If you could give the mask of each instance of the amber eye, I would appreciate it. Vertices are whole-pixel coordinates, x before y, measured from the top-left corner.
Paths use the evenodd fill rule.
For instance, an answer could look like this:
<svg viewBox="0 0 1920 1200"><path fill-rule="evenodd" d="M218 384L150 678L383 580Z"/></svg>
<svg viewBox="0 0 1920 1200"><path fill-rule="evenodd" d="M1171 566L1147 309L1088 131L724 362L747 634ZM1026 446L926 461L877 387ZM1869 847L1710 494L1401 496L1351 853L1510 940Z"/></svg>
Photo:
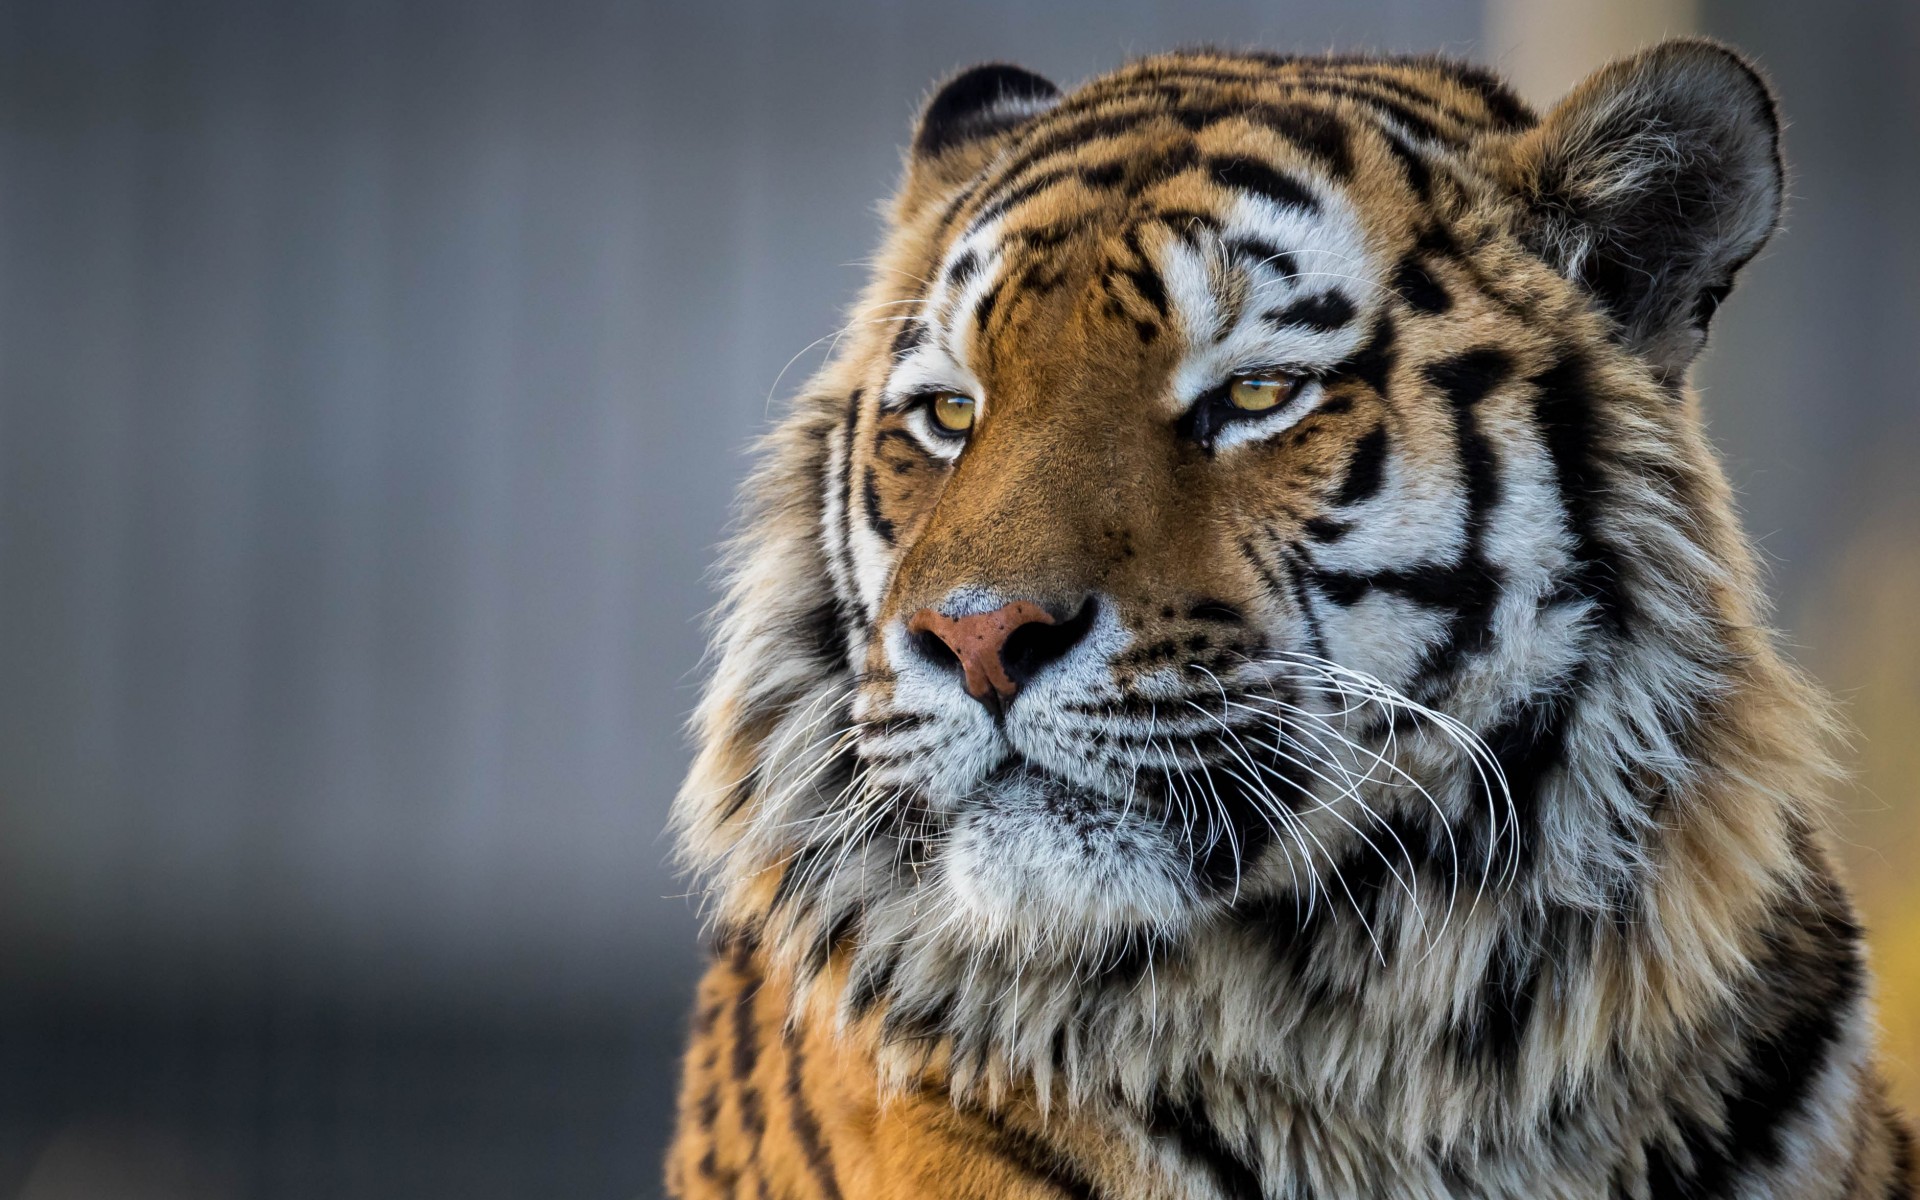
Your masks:
<svg viewBox="0 0 1920 1200"><path fill-rule="evenodd" d="M1261 412L1275 408L1293 393L1297 381L1288 376L1245 376L1234 380L1229 387L1228 399L1234 408L1245 412Z"/></svg>
<svg viewBox="0 0 1920 1200"><path fill-rule="evenodd" d="M976 404L972 397L957 393L943 392L933 394L928 400L928 408L937 432L957 436L969 433L975 421Z"/></svg>

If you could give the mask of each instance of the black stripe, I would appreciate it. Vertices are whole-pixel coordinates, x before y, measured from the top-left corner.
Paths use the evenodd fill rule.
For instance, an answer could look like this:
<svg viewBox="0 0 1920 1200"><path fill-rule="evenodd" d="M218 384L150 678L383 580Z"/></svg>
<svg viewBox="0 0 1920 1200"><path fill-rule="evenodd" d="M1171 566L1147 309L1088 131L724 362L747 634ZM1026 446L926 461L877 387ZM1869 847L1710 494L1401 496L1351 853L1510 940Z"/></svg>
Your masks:
<svg viewBox="0 0 1920 1200"><path fill-rule="evenodd" d="M833 485L839 496L841 511L841 574L850 592L854 588L855 570L852 533L853 528L852 491L854 445L864 388L856 388L849 394L842 434L842 460L840 466L840 477Z"/></svg>
<svg viewBox="0 0 1920 1200"><path fill-rule="evenodd" d="M1457 149L1465 146L1466 140L1459 135L1443 131L1431 117L1416 112L1406 104L1382 94L1383 90L1354 83L1334 83L1327 80L1302 84L1317 94L1339 96L1356 101L1393 120L1398 126L1416 139L1435 142Z"/></svg>
<svg viewBox="0 0 1920 1200"><path fill-rule="evenodd" d="M720 807L719 820L723 822L731 819L747 806L757 793L758 767L728 789L727 797Z"/></svg>
<svg viewBox="0 0 1920 1200"><path fill-rule="evenodd" d="M1732 1195L1745 1172L1780 1165L1784 1151L1783 1134L1788 1123L1802 1112L1840 1034L1842 1024L1852 1017L1864 984L1864 968L1858 949L1859 931L1847 915L1836 887L1829 880L1813 901L1789 900L1798 911L1782 914L1768 936L1769 954L1755 965L1754 984L1741 1009L1747 1011L1790 1006L1773 1031L1749 1038L1722 1100L1724 1105L1723 1134L1709 1122L1690 1116L1676 1121L1685 1160L1660 1143L1648 1148L1648 1186L1653 1200L1699 1200Z"/></svg>
<svg viewBox="0 0 1920 1200"><path fill-rule="evenodd" d="M1298 104L1250 103L1243 100L1223 100L1208 104L1192 104L1181 97L1169 114L1190 131L1196 133L1230 120L1241 120L1278 136L1323 166L1333 178L1344 180L1352 175L1352 160L1349 129L1338 117L1322 108Z"/></svg>
<svg viewBox="0 0 1920 1200"><path fill-rule="evenodd" d="M1791 956L1779 940L1774 957L1761 965L1757 976L1767 991L1792 997L1792 1014L1775 1033L1752 1044L1727 1110L1730 1155L1736 1163L1776 1166L1783 1160L1782 1129L1804 1106L1865 986L1865 971L1858 947L1861 933L1844 910L1845 901L1829 883L1826 902L1801 912L1799 934L1808 944L1804 955Z"/></svg>
<svg viewBox="0 0 1920 1200"><path fill-rule="evenodd" d="M1577 355L1566 358L1529 380L1537 389L1533 411L1552 460L1568 527L1573 539L1574 573L1563 585L1593 601L1603 625L1616 634L1626 635L1631 614L1620 553L1598 530L1599 514L1606 504L1609 486L1595 456L1603 434L1598 410L1601 404L1587 363Z"/></svg>
<svg viewBox="0 0 1920 1200"><path fill-rule="evenodd" d="M1346 297L1334 292L1325 292L1297 300L1283 308L1269 311L1261 319L1279 326L1299 327L1322 333L1334 332L1346 326L1356 314L1356 307Z"/></svg>
<svg viewBox="0 0 1920 1200"><path fill-rule="evenodd" d="M1157 272L1150 265L1123 269L1123 273L1137 293L1152 306L1158 316L1164 319L1168 314L1168 298L1163 284Z"/></svg>
<svg viewBox="0 0 1920 1200"><path fill-rule="evenodd" d="M974 318L977 326L983 333L986 329L999 299L1002 281L996 281L981 298L975 307Z"/></svg>
<svg viewBox="0 0 1920 1200"><path fill-rule="evenodd" d="M1418 254L1409 254L1401 262L1394 275L1391 288L1411 309L1428 314L1440 314L1450 310L1453 302L1451 296L1435 277Z"/></svg>
<svg viewBox="0 0 1920 1200"><path fill-rule="evenodd" d="M1130 198L1138 196L1152 186L1194 168L1198 163L1198 152L1190 142L1181 142L1150 158L1128 160L1123 191Z"/></svg>
<svg viewBox="0 0 1920 1200"><path fill-rule="evenodd" d="M1327 543L1338 541L1351 531L1351 525L1325 516L1316 516L1307 520L1303 527L1307 537L1316 542Z"/></svg>
<svg viewBox="0 0 1920 1200"><path fill-rule="evenodd" d="M1518 828L1514 832L1517 858L1522 871L1531 867L1538 849L1544 805L1543 793L1554 772L1563 765L1570 723L1586 682L1587 668L1581 666L1564 688L1528 696L1513 712L1487 732L1483 739L1493 754L1505 782ZM1497 814L1502 811L1489 783L1482 788L1486 801L1475 810Z"/></svg>
<svg viewBox="0 0 1920 1200"><path fill-rule="evenodd" d="M980 259L973 249L968 249L948 267L946 278L950 288L958 289L964 286L977 272L981 265Z"/></svg>
<svg viewBox="0 0 1920 1200"><path fill-rule="evenodd" d="M1237 547L1242 556L1254 570L1271 593L1277 596L1287 594L1288 589L1286 582L1269 566L1250 540L1243 537L1237 542Z"/></svg>
<svg viewBox="0 0 1920 1200"><path fill-rule="evenodd" d="M1224 1141L1219 1132L1197 1106L1176 1102L1163 1093L1154 1102L1148 1121L1148 1132L1152 1137L1173 1139L1182 1155L1199 1163L1211 1174L1218 1189L1229 1200L1262 1200L1264 1193L1258 1171Z"/></svg>
<svg viewBox="0 0 1920 1200"><path fill-rule="evenodd" d="M852 937L862 918L863 909L856 903L842 913L816 937L805 959L807 971L816 974L825 969L835 949Z"/></svg>
<svg viewBox="0 0 1920 1200"><path fill-rule="evenodd" d="M1262 106L1253 118L1260 125L1278 134L1295 146L1321 161L1335 178L1344 180L1352 174L1352 160L1348 128L1337 116L1323 109L1301 105Z"/></svg>
<svg viewBox="0 0 1920 1200"><path fill-rule="evenodd" d="M1121 91L1119 97L1145 93L1171 98L1169 85L1276 87L1314 97L1337 96L1350 99L1396 120L1416 136L1462 147L1465 139L1439 130L1433 116L1459 124L1481 125L1426 91L1416 90L1386 76L1338 71L1339 66L1390 66L1379 62L1340 63L1302 60L1289 64L1301 69L1292 77L1235 71L1186 63L1147 78L1143 86L1131 93ZM1432 117L1416 112L1409 104L1421 105L1432 113ZM1279 107L1252 102L1247 107Z"/></svg>
<svg viewBox="0 0 1920 1200"><path fill-rule="evenodd" d="M769 903L768 912L774 915L796 898L802 886L811 879L820 860L834 851L835 847L827 842L807 842L799 847L787 860Z"/></svg>
<svg viewBox="0 0 1920 1200"><path fill-rule="evenodd" d="M751 1082L758 1058L758 1030L755 1018L755 999L759 990L758 979L751 982L742 982L734 1007L734 1041L731 1059L731 1073L738 1086L737 1097L742 1129L756 1146L765 1129L765 1116L760 1095Z"/></svg>
<svg viewBox="0 0 1920 1200"><path fill-rule="evenodd" d="M1124 988L1133 986L1158 962L1165 962L1171 955L1172 947L1159 935L1149 928L1131 927L1111 936L1112 948L1104 951L1091 968L1092 977L1105 986Z"/></svg>
<svg viewBox="0 0 1920 1200"><path fill-rule="evenodd" d="M921 1000L910 1005L894 1002L880 1021L882 1041L893 1042L907 1041L933 1043L951 1032L953 1011L957 998L954 993L948 992L929 1000Z"/></svg>
<svg viewBox="0 0 1920 1200"><path fill-rule="evenodd" d="M1040 250L1050 249L1062 243L1079 231L1084 223L1080 217L1071 217L1053 225L1035 226L1010 230L1006 235L1009 241L1016 241L1029 248Z"/></svg>
<svg viewBox="0 0 1920 1200"><path fill-rule="evenodd" d="M864 471L863 498L870 529L887 546L893 546L896 532L893 523L881 512L876 471L869 463Z"/></svg>
<svg viewBox="0 0 1920 1200"><path fill-rule="evenodd" d="M1153 217L1183 236L1189 236L1195 227L1215 232L1219 231L1221 224L1217 215L1190 209L1169 208L1154 211Z"/></svg>
<svg viewBox="0 0 1920 1200"><path fill-rule="evenodd" d="M1478 347L1426 366L1424 373L1429 381L1443 392L1458 412L1463 412L1475 405L1501 384L1512 372L1512 360L1506 352L1492 347Z"/></svg>
<svg viewBox="0 0 1920 1200"><path fill-rule="evenodd" d="M1352 506L1376 495L1383 482L1388 436L1384 424L1375 427L1357 441L1343 481L1332 502L1339 506Z"/></svg>
<svg viewBox="0 0 1920 1200"><path fill-rule="evenodd" d="M1454 563L1390 571L1359 579L1360 583L1394 592L1424 605L1451 608L1445 636L1426 650L1415 677L1429 688L1457 669L1466 656L1483 651L1491 641L1492 620L1504 580L1504 571L1484 556L1485 529L1502 490L1497 459L1477 420L1473 408L1510 376L1514 363L1504 351L1481 346L1426 366L1423 372L1429 384L1438 389L1449 402L1466 503L1463 524L1464 543Z"/></svg>
<svg viewBox="0 0 1920 1200"><path fill-rule="evenodd" d="M841 1193L828 1149L822 1139L820 1126L805 1098L803 1085L804 1073L804 1053L798 1037L789 1037L786 1041L788 1064L785 1091L789 1112L789 1122L803 1159L825 1200L841 1200Z"/></svg>
<svg viewBox="0 0 1920 1200"><path fill-rule="evenodd" d="M1383 129L1381 132L1387 143L1390 151L1401 165L1409 187L1423 204L1431 200L1432 173L1425 159L1402 138L1393 132Z"/></svg>
<svg viewBox="0 0 1920 1200"><path fill-rule="evenodd" d="M1298 274L1297 260L1292 253L1263 240L1241 237L1226 242L1226 249L1232 255L1243 260L1249 265L1261 265L1269 267L1285 277Z"/></svg>
<svg viewBox="0 0 1920 1200"><path fill-rule="evenodd" d="M1022 184L998 195L982 206L969 223L969 231L976 229L1009 211L1020 204L1063 181L1078 176L1078 168L1059 168L1037 174Z"/></svg>
<svg viewBox="0 0 1920 1200"><path fill-rule="evenodd" d="M989 1153L1043 1184L1057 1190L1072 1200L1100 1200L1103 1193L1080 1171L1067 1154L1032 1135L1007 1125L998 1115L977 1109L961 1109L960 1113L982 1129L983 1139L989 1143Z"/></svg>
<svg viewBox="0 0 1920 1200"><path fill-rule="evenodd" d="M1509 1075L1518 1069L1521 1050L1535 1010L1542 969L1540 955L1518 944L1511 933L1501 938L1492 950L1476 1000L1465 1024L1452 1030L1453 1049L1459 1061L1468 1068L1477 1064Z"/></svg>
<svg viewBox="0 0 1920 1200"><path fill-rule="evenodd" d="M1436 58L1431 62L1454 82L1479 97L1486 107L1496 128L1509 131L1523 130L1537 124L1537 118L1528 106L1501 80L1491 72L1476 65L1455 60Z"/></svg>
<svg viewBox="0 0 1920 1200"><path fill-rule="evenodd" d="M1310 212L1318 211L1318 202L1304 185L1260 161L1244 158L1216 158L1208 160L1207 167L1212 179L1221 186L1258 195L1278 205Z"/></svg>
<svg viewBox="0 0 1920 1200"><path fill-rule="evenodd" d="M1340 73L1341 81L1364 85L1410 103L1421 106L1455 124L1468 125L1482 124L1478 114L1468 112L1434 92L1408 83L1405 79L1386 72L1403 69L1383 63L1373 64L1355 63L1353 68ZM1326 71L1307 71L1303 77L1314 80L1328 78Z"/></svg>
<svg viewBox="0 0 1920 1200"><path fill-rule="evenodd" d="M863 1018L873 1011L890 993L894 977L900 964L896 956L890 954L876 964L869 964L862 968L849 985L846 1003L850 1017L855 1020Z"/></svg>
<svg viewBox="0 0 1920 1200"><path fill-rule="evenodd" d="M1388 384L1396 359L1397 326L1390 317L1382 316L1369 339L1346 360L1328 371L1328 380L1354 379L1366 384L1383 398L1387 395Z"/></svg>
<svg viewBox="0 0 1920 1200"><path fill-rule="evenodd" d="M1892 1154L1892 1175L1886 1192L1887 1200L1915 1200L1916 1144L1914 1135L1898 1114L1889 1113L1887 1119L1893 1143Z"/></svg>
<svg viewBox="0 0 1920 1200"><path fill-rule="evenodd" d="M924 322L917 319L908 319L902 323L891 343L890 351L893 358L898 360L925 342L928 336L928 330Z"/></svg>
<svg viewBox="0 0 1920 1200"><path fill-rule="evenodd" d="M1055 290L1066 278L1066 268L1037 259L1022 268L1019 278L1013 285L1016 294L1031 296L1044 296Z"/></svg>
<svg viewBox="0 0 1920 1200"><path fill-rule="evenodd" d="M1124 134L1151 120L1165 116L1164 104L1156 102L1115 111L1072 111L1072 104L1058 109L1042 124L1034 127L1015 142L1012 156L989 187L996 189L1007 185L1028 169L1057 154L1078 148L1089 142Z"/></svg>
<svg viewBox="0 0 1920 1200"><path fill-rule="evenodd" d="M837 595L830 595L810 609L795 622L794 634L820 664L836 669L845 669L848 652L848 635L853 620Z"/></svg>
<svg viewBox="0 0 1920 1200"><path fill-rule="evenodd" d="M1124 236L1124 244L1135 260L1135 265L1123 267L1119 270L1131 283L1138 294L1152 306L1158 316L1164 320L1168 315L1168 297L1162 280L1143 251L1139 242L1137 226L1128 229Z"/></svg>
<svg viewBox="0 0 1920 1200"><path fill-rule="evenodd" d="M1356 604L1371 591L1382 591L1427 608L1455 611L1478 607L1486 585L1470 572L1452 564L1423 564L1413 567L1388 569L1370 572L1350 572L1315 569L1312 573L1312 581L1329 599L1343 606Z"/></svg>

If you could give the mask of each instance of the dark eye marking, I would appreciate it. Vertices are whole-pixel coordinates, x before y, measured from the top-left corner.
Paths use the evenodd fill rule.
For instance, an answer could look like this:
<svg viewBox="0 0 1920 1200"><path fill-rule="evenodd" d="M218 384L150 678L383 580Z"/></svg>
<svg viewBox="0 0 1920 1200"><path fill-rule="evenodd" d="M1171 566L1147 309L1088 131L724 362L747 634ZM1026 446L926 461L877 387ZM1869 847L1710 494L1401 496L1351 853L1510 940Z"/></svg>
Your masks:
<svg viewBox="0 0 1920 1200"><path fill-rule="evenodd" d="M1307 377L1276 371L1252 377L1239 377L1221 384L1198 397L1180 418L1176 426L1180 436L1203 447L1211 454L1215 438L1223 428L1241 421L1265 419L1285 410L1297 400L1310 381ZM1239 385L1248 384L1263 389L1269 386L1268 380L1278 382L1284 389L1276 394L1269 391L1260 408L1246 408L1235 404L1234 397Z"/></svg>
<svg viewBox="0 0 1920 1200"><path fill-rule="evenodd" d="M1262 320L1278 326L1303 328L1317 332L1328 333L1341 329L1353 319L1357 310L1351 301L1337 293L1327 292L1300 299L1285 307L1264 313Z"/></svg>
<svg viewBox="0 0 1920 1200"><path fill-rule="evenodd" d="M1384 426L1377 426L1358 441L1345 478L1334 498L1335 505L1348 506L1362 502L1378 492L1382 483L1387 442L1387 434Z"/></svg>

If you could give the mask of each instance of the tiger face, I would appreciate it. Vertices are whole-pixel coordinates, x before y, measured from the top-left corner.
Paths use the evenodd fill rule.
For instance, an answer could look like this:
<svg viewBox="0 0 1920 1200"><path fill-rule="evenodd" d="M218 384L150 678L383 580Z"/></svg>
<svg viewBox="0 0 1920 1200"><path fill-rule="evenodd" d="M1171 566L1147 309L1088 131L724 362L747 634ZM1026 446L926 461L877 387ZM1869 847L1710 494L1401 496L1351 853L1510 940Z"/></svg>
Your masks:
<svg viewBox="0 0 1920 1200"><path fill-rule="evenodd" d="M932 286L899 297L897 332L864 390L853 443L849 575L868 623L855 716L871 788L900 797L941 830L934 873L970 926L1030 942L1146 930L1167 937L1255 886L1264 869L1346 841L1331 791L1354 786L1365 720L1331 670L1405 689L1436 678L1495 615L1496 570L1545 579L1563 556L1550 537L1525 538L1498 567L1484 553L1489 495L1452 450L1463 399L1399 374L1423 369L1407 345L1491 342L1487 304L1449 294L1442 233L1407 203L1408 171L1385 134L1305 148L1243 112L1211 122L1147 119L1076 154L1073 169L1048 183L1048 159L986 183L910 270ZM1434 587L1478 602L1473 616L1379 583L1384 572L1435 571ZM1504 349L1457 362L1458 387L1492 393L1517 369Z"/></svg>
<svg viewBox="0 0 1920 1200"><path fill-rule="evenodd" d="M815 969L845 967L852 1007L917 987L951 1009L958 980L1063 970L1194 946L1259 906L1307 908L1397 890L1421 913L1449 909L1463 885L1599 896L1644 857L1609 783L1571 820L1557 794L1575 752L1605 758L1621 795L1672 783L1690 727L1739 653L1722 634L1743 563L1683 379L1716 304L1777 221L1781 184L1769 93L1725 50L1683 41L1602 72L1541 122L1484 73L1452 63L1183 54L1147 59L1067 94L1014 67L977 67L943 88L924 111L874 281L827 366L776 438L741 548L697 765L680 811L694 860L718 871L722 917Z"/></svg>

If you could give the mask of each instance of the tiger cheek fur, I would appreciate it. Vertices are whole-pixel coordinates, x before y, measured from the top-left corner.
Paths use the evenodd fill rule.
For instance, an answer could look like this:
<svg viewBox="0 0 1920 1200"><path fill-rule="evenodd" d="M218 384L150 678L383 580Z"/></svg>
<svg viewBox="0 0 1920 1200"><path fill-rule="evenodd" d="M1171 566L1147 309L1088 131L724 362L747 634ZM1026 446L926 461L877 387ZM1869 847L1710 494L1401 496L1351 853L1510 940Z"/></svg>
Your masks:
<svg viewBox="0 0 1920 1200"><path fill-rule="evenodd" d="M1484 71L1443 60L1181 54L1145 59L1066 94L1018 67L975 67L942 87L924 110L873 279L833 357L766 442L731 571L693 769L675 808L684 856L708 878L718 954L699 996L668 1180L675 1195L1153 1197L1911 1197L1914 1145L1877 1082L1860 934L1825 847L1826 703L1774 650L1750 556L1685 376L1719 300L1777 224L1782 184L1773 96L1745 60L1712 42L1676 41L1606 68L1539 119Z"/></svg>

